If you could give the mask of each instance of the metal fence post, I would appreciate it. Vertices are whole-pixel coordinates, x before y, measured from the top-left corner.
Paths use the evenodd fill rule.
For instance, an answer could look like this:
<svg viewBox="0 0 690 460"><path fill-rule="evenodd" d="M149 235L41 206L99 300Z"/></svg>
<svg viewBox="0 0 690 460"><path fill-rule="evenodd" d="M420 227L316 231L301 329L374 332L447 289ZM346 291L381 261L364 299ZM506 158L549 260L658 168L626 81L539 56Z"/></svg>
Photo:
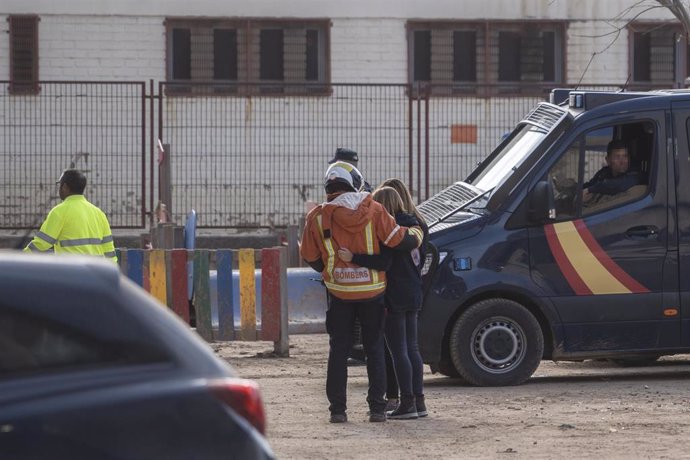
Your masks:
<svg viewBox="0 0 690 460"><path fill-rule="evenodd" d="M167 208L168 216L172 216L173 214L171 171L172 169L171 161L172 157L170 144L163 144L163 151L161 154L161 159L159 163L159 193L160 201L165 204Z"/></svg>

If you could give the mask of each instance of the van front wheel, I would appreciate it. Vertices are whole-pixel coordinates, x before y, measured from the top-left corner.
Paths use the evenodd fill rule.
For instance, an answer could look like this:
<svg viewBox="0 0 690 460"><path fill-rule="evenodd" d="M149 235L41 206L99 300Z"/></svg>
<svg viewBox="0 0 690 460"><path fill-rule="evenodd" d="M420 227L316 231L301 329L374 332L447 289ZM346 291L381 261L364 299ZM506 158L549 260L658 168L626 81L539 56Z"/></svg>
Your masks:
<svg viewBox="0 0 690 460"><path fill-rule="evenodd" d="M497 386L516 385L522 383L532 375L540 363L543 352L543 336L537 320L528 310L518 303L507 299L494 298L481 301L468 308L457 320L453 327L450 338L450 355L454 365L462 377L470 383L479 386Z"/></svg>

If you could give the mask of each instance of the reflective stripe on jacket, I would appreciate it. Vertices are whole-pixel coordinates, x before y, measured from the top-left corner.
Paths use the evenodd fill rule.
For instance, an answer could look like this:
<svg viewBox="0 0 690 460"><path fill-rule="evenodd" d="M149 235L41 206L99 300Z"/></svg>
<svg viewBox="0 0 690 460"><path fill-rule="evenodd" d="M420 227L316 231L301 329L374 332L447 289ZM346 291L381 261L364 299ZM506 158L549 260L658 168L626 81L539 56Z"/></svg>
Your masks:
<svg viewBox="0 0 690 460"><path fill-rule="evenodd" d="M385 292L386 284L386 276L384 272L345 262L338 257L338 249L346 248L355 253L380 254L380 243L390 247L398 245L407 233L407 228L398 226L392 216L367 193L346 192L332 197L331 201L322 204L313 209L307 216L300 249L301 255L306 261L314 261L319 259L323 262L324 268L321 273L325 284L330 293L343 300L361 300L373 298Z"/></svg>
<svg viewBox="0 0 690 460"><path fill-rule="evenodd" d="M47 252L81 254L103 256L117 262L112 233L106 216L99 208L88 202L83 195L69 195L64 201L53 208L48 215L37 234L24 250L32 252Z"/></svg>

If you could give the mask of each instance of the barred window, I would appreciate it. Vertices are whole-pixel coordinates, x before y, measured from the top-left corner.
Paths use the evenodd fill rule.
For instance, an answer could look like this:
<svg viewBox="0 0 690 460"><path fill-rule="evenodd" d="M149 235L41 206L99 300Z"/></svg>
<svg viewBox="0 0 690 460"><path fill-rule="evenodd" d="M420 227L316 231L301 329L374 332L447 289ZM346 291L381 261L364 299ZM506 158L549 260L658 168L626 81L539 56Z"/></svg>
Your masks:
<svg viewBox="0 0 690 460"><path fill-rule="evenodd" d="M318 94L327 92L330 81L329 44L329 22L324 20L285 21L273 20L211 20L167 19L166 24L168 43L167 80L173 84L167 87L175 92L247 94L251 93L300 94L307 93Z"/></svg>
<svg viewBox="0 0 690 460"><path fill-rule="evenodd" d="M495 91L502 93L523 93L533 91L541 92L555 84L564 83L564 23L544 22L501 23L483 22L418 22L410 21L408 25L410 49L409 56L410 82L429 85L433 94L476 94L482 85L493 85Z"/></svg>
<svg viewBox="0 0 690 460"><path fill-rule="evenodd" d="M37 94L38 88L38 16L13 16L8 17L9 27L10 85L9 89L12 94Z"/></svg>
<svg viewBox="0 0 690 460"><path fill-rule="evenodd" d="M689 49L680 25L658 24L643 24L637 23L629 25L630 37L630 62L632 82L636 89L650 89L664 87L684 87L684 81L689 74L688 69L688 55Z"/></svg>

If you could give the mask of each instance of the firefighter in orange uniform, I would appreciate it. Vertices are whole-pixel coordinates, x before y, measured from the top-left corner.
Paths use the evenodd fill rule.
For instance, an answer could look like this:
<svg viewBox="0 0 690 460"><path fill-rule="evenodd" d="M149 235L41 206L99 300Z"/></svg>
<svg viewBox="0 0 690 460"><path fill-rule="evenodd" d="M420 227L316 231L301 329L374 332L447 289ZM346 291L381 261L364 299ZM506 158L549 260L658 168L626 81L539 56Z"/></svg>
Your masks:
<svg viewBox="0 0 690 460"><path fill-rule="evenodd" d="M346 162L335 162L327 169L325 180L326 202L317 206L308 213L301 242L300 252L303 259L313 268L321 273L328 292L329 305L326 317L326 326L330 341L326 388L331 423L346 422L347 359L352 345L355 317L360 319L364 350L367 357L369 420L373 422L384 422L386 402L384 396L386 384L383 340L384 310L383 296L386 286L385 272L348 263L338 258L338 250L342 247L350 249L353 253L380 254L380 244L396 249L409 251L419 246L423 238L422 230L417 227L399 227L392 216L366 192L359 192L362 182L362 177L357 168Z"/></svg>

